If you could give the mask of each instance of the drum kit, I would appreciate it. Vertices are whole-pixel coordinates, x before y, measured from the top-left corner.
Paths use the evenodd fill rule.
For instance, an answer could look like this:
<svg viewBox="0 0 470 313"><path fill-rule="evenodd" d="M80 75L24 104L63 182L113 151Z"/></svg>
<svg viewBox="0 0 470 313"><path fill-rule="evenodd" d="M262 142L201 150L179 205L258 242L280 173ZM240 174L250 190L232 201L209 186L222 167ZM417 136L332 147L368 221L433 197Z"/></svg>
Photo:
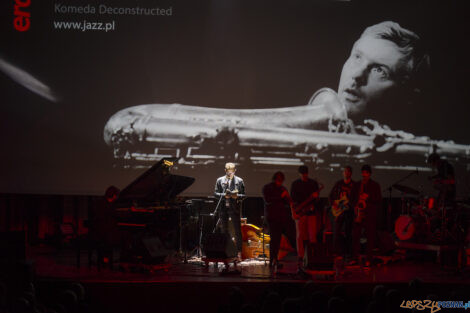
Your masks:
<svg viewBox="0 0 470 313"><path fill-rule="evenodd" d="M401 204L401 214L395 222L395 234L399 240L438 244L457 242L462 238L464 231L461 216L461 207L457 205L455 206L447 206L439 205L437 199L429 196L423 195L417 190L407 186L398 184L395 184L391 187L402 193Z"/></svg>

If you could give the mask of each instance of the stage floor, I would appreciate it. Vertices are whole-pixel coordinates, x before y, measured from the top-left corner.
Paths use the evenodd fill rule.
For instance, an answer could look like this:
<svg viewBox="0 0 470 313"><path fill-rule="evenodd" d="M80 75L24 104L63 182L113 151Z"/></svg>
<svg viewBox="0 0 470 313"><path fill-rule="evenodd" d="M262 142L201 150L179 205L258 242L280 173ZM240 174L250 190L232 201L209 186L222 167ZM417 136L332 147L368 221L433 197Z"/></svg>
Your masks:
<svg viewBox="0 0 470 313"><path fill-rule="evenodd" d="M282 262L283 268L273 272L263 260L244 260L235 268L232 263L228 271L224 271L224 265L220 262L216 268L212 262L207 269L200 258L190 258L186 264L176 257L169 259L168 263L159 265L153 272L133 270L121 271L116 261L113 270L105 267L98 271L95 265L88 267L88 257L86 252L81 253L81 268L76 267L76 252L71 249L58 250L48 247L36 247L28 249L28 256L34 263L39 288L47 290L72 282L79 282L84 284L91 313L105 312L122 313L133 312L152 313L156 311L181 312L219 312L220 308L230 302L228 296L234 286L239 287L245 295L245 302L258 305L268 290L275 290L284 298L299 298L307 281L313 281L316 290L321 291L329 297L334 287L340 284L346 287L349 301L356 310L350 312L362 312L370 298L374 287L379 284L398 290L405 296L411 279L419 278L423 283L423 297L427 294L438 294L442 300L449 299L451 291L458 290L469 295L470 272L468 268L458 272L444 267L434 262L431 254L426 258L404 258L397 256L390 263L376 266L368 269L357 266L345 267L343 273L328 275L315 274L305 275L297 273L296 255L288 255Z"/></svg>
<svg viewBox="0 0 470 313"><path fill-rule="evenodd" d="M307 275L298 272L295 255L289 255L281 261L283 268L276 270L272 270L263 259L250 259L240 262L235 268L232 262L226 272L223 263L219 263L217 268L213 262L206 268L201 258L191 257L184 264L183 259L176 256L167 259L165 263L152 267L153 271L140 268L129 268L123 271L116 259L112 271L107 265L99 271L94 263L96 257L94 257L92 266L88 267L88 257L86 252L81 253L81 268L76 267L76 252L70 249L57 250L49 247L35 247L28 250L29 258L34 260L36 273L39 278L46 279L61 279L85 282L175 282L232 282L303 282L310 280L326 283L371 283L375 284L406 283L413 279L418 278L427 283L438 284L458 284L470 282L470 272L468 268L458 271L454 268L443 266L434 261L431 255L408 258L404 255L392 257L388 264L383 263L369 268L358 266L345 266L343 270L326 275L322 272L318 273L314 272Z"/></svg>

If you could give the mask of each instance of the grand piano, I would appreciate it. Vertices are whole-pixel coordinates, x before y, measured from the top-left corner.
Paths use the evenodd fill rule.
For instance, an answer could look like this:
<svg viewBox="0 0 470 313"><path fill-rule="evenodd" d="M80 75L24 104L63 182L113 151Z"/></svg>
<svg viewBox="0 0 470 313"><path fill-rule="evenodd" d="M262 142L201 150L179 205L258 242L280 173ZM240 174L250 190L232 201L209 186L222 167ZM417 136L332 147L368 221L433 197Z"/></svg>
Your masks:
<svg viewBox="0 0 470 313"><path fill-rule="evenodd" d="M179 242L179 233L183 211L187 217L187 206L183 203L176 201L176 196L186 189L194 183L195 179L191 177L176 175L170 173L171 168L177 160L177 158L165 158L156 163L121 191L114 204L117 225L123 231L127 232L134 241L144 241L150 238L156 238L163 244L164 248L173 250L178 248Z"/></svg>

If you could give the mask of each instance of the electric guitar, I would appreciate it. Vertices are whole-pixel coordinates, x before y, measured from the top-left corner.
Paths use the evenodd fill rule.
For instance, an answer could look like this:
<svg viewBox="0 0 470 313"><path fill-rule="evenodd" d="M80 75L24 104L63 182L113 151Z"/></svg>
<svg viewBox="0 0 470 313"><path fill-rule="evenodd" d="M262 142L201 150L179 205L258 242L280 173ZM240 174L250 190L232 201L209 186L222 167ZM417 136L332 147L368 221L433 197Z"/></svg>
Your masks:
<svg viewBox="0 0 470 313"><path fill-rule="evenodd" d="M301 217L309 214L309 213L314 211L315 209L311 203L311 201L318 197L320 192L324 187L321 183L319 189L311 194L308 198L298 205L297 206L293 205L291 207L292 213L292 217L296 220L297 220Z"/></svg>
<svg viewBox="0 0 470 313"><path fill-rule="evenodd" d="M349 210L349 200L346 193L342 193L340 198L334 201L331 208L332 215L337 219L344 211Z"/></svg>

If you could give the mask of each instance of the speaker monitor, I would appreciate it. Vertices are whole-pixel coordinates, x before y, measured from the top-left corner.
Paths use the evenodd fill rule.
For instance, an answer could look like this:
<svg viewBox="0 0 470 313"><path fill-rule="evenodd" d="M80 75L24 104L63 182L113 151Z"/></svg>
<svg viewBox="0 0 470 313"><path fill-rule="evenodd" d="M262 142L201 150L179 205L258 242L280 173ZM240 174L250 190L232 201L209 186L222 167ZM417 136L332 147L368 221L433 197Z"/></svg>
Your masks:
<svg viewBox="0 0 470 313"><path fill-rule="evenodd" d="M234 243L228 234L212 233L205 236L202 244L203 252L207 258L214 258L221 259L232 258L237 256L237 250Z"/></svg>
<svg viewBox="0 0 470 313"><path fill-rule="evenodd" d="M304 262L304 267L311 270L328 271L334 269L334 257L326 254L324 250L326 248L322 244L318 243L316 244L310 244L306 245L305 249Z"/></svg>

